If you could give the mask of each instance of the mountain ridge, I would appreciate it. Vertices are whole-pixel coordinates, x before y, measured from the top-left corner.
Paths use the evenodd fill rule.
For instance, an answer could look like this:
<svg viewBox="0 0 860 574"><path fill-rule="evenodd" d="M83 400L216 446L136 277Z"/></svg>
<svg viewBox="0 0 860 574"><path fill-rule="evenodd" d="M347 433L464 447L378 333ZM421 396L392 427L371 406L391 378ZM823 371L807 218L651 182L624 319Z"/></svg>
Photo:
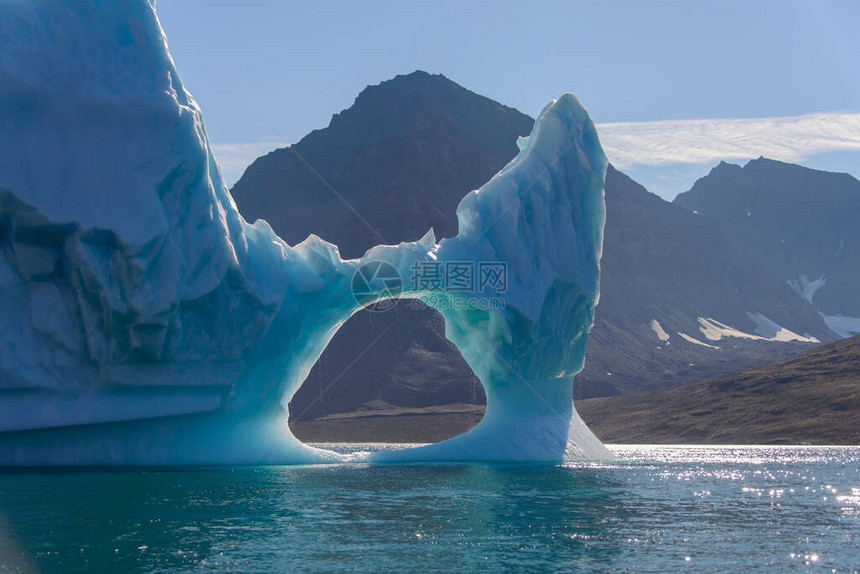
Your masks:
<svg viewBox="0 0 860 574"><path fill-rule="evenodd" d="M821 346L796 357L711 380L689 383L676 387L605 399L601 398L577 402L577 408L583 418L603 441L633 443L748 444L860 444L860 429L855 422L860 406L860 335Z"/></svg>
<svg viewBox="0 0 860 574"><path fill-rule="evenodd" d="M276 150L254 161L231 190L235 198L242 198L242 210L247 219L265 218L291 246L306 238L307 218L323 210L329 212L315 226L315 234L338 246L343 257L353 259L380 242L390 244L421 238L432 226L438 239L457 235L456 221L449 217L466 193L479 187L517 153L516 142L508 137L511 132L527 136L534 120L517 111L469 91L441 75L418 71L364 88L350 108L334 115L328 127L313 131L291 147ZM316 206L310 213L284 213L278 199L254 191L263 188L277 188L282 180L294 182L289 193L304 192L290 199ZM404 190L411 190L409 214L388 207L404 199ZM379 185L371 201L355 189L368 188L374 177ZM428 168L427 163L443 163L450 169L446 174ZM471 134L489 131L478 145ZM469 130L470 117L485 119ZM424 182L409 176L419 173L425 176ZM437 147L428 147L426 141L441 142Z"/></svg>
<svg viewBox="0 0 860 574"><path fill-rule="evenodd" d="M315 131L290 149L279 150L256 160L233 189L235 200L246 219L265 218L289 244L314 233L338 245L346 258L359 255L382 238L390 243L419 238L432 226L438 238L455 235L457 228L456 207L467 192L480 186L517 154L516 137L529 134L533 119L465 89L443 77L419 72L400 76L364 90L350 109L335 115L330 128ZM800 300L788 286L762 274L760 262L727 240L717 226L653 195L615 169L608 170L606 192L608 217L604 247L602 296L588 348L584 372L577 376L576 397L613 395L700 379L803 352L811 343L768 341L753 332L762 327L749 314L757 314L802 336L808 333L822 341L835 338L808 302ZM398 306L386 313L359 312L338 332L294 400L292 412L313 419L338 413L483 401L481 386L444 336L442 320L428 309L415 311ZM680 285L683 275L670 267L673 254L699 273L698 285ZM656 333L650 322L657 321L670 337L668 346ZM707 242L688 236L709 228ZM635 270L636 285L628 285L624 277ZM299 155L317 169L321 179L304 165ZM391 121L389 110L408 120ZM744 307L735 290L752 303ZM340 202L338 194L351 204L352 212ZM680 220L687 236L674 230ZM721 300L733 301L730 313ZM658 260L666 276L656 273ZM330 183L338 193L326 187L321 178ZM375 125L387 125L374 134ZM733 271L723 275L713 269Z"/></svg>
<svg viewBox="0 0 860 574"><path fill-rule="evenodd" d="M835 318L854 319L854 332L860 332L860 181L848 174L825 172L761 157L742 166L722 162L694 184L690 190L677 196L674 203L696 211L718 223L740 244L760 257L770 270L789 284L800 295L815 305L833 329L850 336L852 329L841 330Z"/></svg>
<svg viewBox="0 0 860 574"><path fill-rule="evenodd" d="M613 444L730 444L859 445L860 437L856 419L860 406L860 336L823 345L790 359L727 375L718 379L688 383L675 387L613 397L577 401L577 411L602 441ZM330 416L322 420L290 422L293 432L305 442L430 442L442 440L470 429L482 416L481 407L471 410L458 406L447 411L420 408L404 412L390 411L383 414L363 413Z"/></svg>

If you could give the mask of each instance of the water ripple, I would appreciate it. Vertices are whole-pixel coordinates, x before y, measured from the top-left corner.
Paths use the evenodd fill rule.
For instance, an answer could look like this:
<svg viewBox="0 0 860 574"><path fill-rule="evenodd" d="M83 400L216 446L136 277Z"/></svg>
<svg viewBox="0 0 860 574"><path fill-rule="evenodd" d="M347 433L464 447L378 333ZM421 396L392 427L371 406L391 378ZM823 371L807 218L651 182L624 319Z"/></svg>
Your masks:
<svg viewBox="0 0 860 574"><path fill-rule="evenodd" d="M384 465L350 464L327 466L120 470L21 470L0 472L0 570L25 571L28 565L44 572L168 572L377 571L574 571L664 572L682 570L717 572L859 571L860 559L860 447L697 447L615 446L619 461L548 466L484 465ZM395 448L389 445L337 445L342 452Z"/></svg>

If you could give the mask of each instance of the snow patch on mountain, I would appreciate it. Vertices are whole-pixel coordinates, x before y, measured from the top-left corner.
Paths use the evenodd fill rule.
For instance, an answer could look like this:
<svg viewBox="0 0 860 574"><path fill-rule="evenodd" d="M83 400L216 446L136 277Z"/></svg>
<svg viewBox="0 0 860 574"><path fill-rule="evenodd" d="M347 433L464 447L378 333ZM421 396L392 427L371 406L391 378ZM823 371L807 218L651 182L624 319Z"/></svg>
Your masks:
<svg viewBox="0 0 860 574"><path fill-rule="evenodd" d="M701 346L717 350L721 349L720 347L708 344L700 341L683 332L678 332L678 335L688 342Z"/></svg>
<svg viewBox="0 0 860 574"><path fill-rule="evenodd" d="M756 323L756 334L752 334L741 331L711 318L698 317L701 333L710 341L718 341L725 337L730 337L754 340L786 342L795 341L814 343L820 342L817 338L809 336L801 336L777 324L761 314L747 312L748 316Z"/></svg>
<svg viewBox="0 0 860 574"><path fill-rule="evenodd" d="M797 279L789 279L788 282L789 286L802 297L812 304L814 295L825 285L826 281L825 277L823 275L817 279L811 281L808 276L802 273Z"/></svg>
<svg viewBox="0 0 860 574"><path fill-rule="evenodd" d="M653 319L649 324L650 327L654 332L660 341L669 343L670 336L663 328L657 319Z"/></svg>
<svg viewBox="0 0 860 574"><path fill-rule="evenodd" d="M839 315L826 315L822 314L822 317L830 329L843 338L848 338L860 334L860 318L850 317Z"/></svg>
<svg viewBox="0 0 860 574"><path fill-rule="evenodd" d="M747 312L747 314L756 324L756 328L754 332L767 340L784 342L795 341L817 343L821 341L807 334L801 336L783 327L760 313L753 313Z"/></svg>

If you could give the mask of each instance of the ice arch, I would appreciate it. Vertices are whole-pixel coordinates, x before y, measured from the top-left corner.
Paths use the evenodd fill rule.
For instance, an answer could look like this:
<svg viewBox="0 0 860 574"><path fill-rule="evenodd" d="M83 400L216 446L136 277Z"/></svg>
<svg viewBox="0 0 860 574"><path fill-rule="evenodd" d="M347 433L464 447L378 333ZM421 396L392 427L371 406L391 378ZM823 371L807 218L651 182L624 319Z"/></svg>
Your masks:
<svg viewBox="0 0 860 574"><path fill-rule="evenodd" d="M586 338L597 304L604 215L603 190L606 161L592 123L574 95L565 95L542 110L530 137L521 139L519 155L479 190L466 195L458 209L459 235L437 243L431 231L421 241L372 248L359 260L341 260L336 247L315 237L291 248L262 221L249 226L238 213L211 154L199 107L184 89L172 61L152 3L143 0L115 3L22 2L0 0L0 36L11 40L0 63L0 286L3 290L0 337L0 464L214 464L324 462L343 458L302 444L288 432L285 407L335 332L362 305L352 294L352 278L361 265L384 261L408 279L416 263L505 263L506 284L482 293L436 292L404 280L399 296L435 295L447 334L486 388L487 410L482 422L469 433L425 448L373 455L378 461L556 461L610 456L575 413L571 393L574 375L582 368ZM503 300L503 308L485 309L468 304L480 296Z"/></svg>
<svg viewBox="0 0 860 574"><path fill-rule="evenodd" d="M486 400L483 388L454 345L444 338L444 320L440 314L417 300L391 300L356 313L338 330L289 403L289 424L292 433L305 444L333 441L435 443L468 431L482 419ZM429 414L438 411L440 416Z"/></svg>

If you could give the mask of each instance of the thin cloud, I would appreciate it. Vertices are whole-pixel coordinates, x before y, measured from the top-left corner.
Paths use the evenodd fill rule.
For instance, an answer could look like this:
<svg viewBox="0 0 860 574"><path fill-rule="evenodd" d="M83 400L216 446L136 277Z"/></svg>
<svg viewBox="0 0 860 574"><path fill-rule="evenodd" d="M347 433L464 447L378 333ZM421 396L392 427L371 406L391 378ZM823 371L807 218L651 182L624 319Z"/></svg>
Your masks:
<svg viewBox="0 0 860 574"><path fill-rule="evenodd" d="M789 162L800 162L820 153L839 151L860 151L860 113L818 113L800 116L746 119L715 119L671 120L647 122L604 123L597 126L601 142L608 157L621 170L637 165L707 164L725 160L741 160L761 156Z"/></svg>
<svg viewBox="0 0 860 574"><path fill-rule="evenodd" d="M228 188L233 186L240 178L246 169L255 159L285 145L281 142L263 141L265 142L211 144L211 149L221 169L222 177Z"/></svg>
<svg viewBox="0 0 860 574"><path fill-rule="evenodd" d="M597 125L602 145L607 155L617 168L624 170L648 166L712 165L724 160L746 160L760 156L788 162L802 162L818 154L839 151L860 151L860 113L817 113L800 116L744 119L702 119L641 122L605 123ZM284 146L282 142L264 141L262 142L213 144L212 149L221 167L225 182L230 188L255 159L273 150Z"/></svg>

